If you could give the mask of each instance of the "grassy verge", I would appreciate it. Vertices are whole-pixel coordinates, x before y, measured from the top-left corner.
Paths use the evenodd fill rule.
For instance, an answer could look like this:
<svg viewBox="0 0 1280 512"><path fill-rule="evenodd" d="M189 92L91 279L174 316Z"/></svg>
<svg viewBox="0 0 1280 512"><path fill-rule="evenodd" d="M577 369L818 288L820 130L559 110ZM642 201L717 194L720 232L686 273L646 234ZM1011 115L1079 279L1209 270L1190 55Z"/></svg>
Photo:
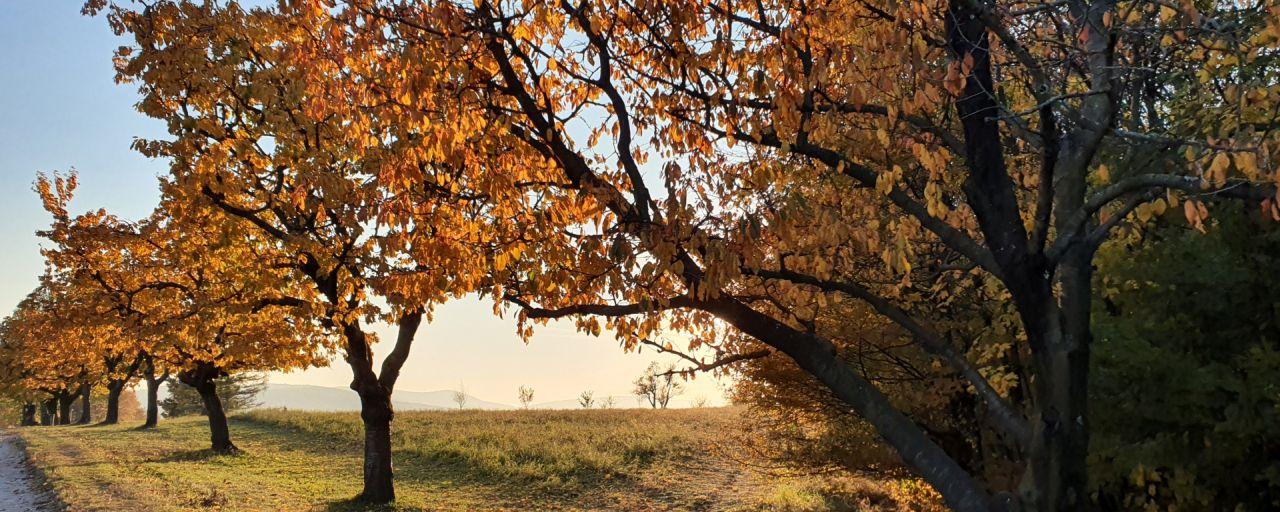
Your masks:
<svg viewBox="0 0 1280 512"><path fill-rule="evenodd" d="M755 510L908 509L896 482L880 483L852 479L774 478L745 469L721 441L736 422L736 412L724 409L668 411L620 410L603 411L414 412L397 415L394 439L398 501L393 510ZM200 448L207 445L207 429L202 417L164 421L156 431L137 431L130 426L40 427L21 429L34 461L70 510L362 510L347 500L359 491L361 429L356 414L260 411L232 418L233 439L246 453L236 456L218 456Z"/></svg>

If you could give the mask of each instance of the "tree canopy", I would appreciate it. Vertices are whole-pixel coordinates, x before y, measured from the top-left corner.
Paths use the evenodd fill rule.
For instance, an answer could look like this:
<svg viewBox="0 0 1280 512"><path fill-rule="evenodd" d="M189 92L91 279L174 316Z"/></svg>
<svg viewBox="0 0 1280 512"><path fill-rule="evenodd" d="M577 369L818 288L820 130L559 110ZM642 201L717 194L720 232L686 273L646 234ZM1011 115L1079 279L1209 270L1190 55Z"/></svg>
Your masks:
<svg viewBox="0 0 1280 512"><path fill-rule="evenodd" d="M666 375L775 369L802 377L802 396L822 397L850 411L955 510L1078 510L1090 507L1091 365L1097 334L1095 288L1124 267L1099 264L1098 250L1119 233L1140 255L1147 240L1131 233L1175 211L1197 232L1214 228L1209 204L1241 202L1228 216L1280 220L1275 58L1280 29L1274 3L1058 0L1054 2L781 0L581 0L577 1L293 0L251 9L231 1L86 2L131 42L116 52L118 80L139 87L141 113L165 121L167 136L136 142L139 152L171 163L157 215L135 226L98 211L72 219L65 208L74 180L41 181L38 188L55 220L48 293L116 315L91 339L109 374L128 378L140 360L162 354L190 380L208 383L228 370L314 365L336 348L350 366L367 434L364 500L394 500L390 455L391 395L421 323L437 303L474 293L493 300L496 314L516 313L524 338L551 319L572 318L584 333L612 332L626 349L650 347L685 359ZM971 444L949 440L977 429L1007 467L998 478L975 467ZM389 357L375 369L370 322L399 326ZM937 416L940 403L977 411L966 424ZM895 371L927 377L905 384L891 380ZM59 306L30 314L68 314Z"/></svg>

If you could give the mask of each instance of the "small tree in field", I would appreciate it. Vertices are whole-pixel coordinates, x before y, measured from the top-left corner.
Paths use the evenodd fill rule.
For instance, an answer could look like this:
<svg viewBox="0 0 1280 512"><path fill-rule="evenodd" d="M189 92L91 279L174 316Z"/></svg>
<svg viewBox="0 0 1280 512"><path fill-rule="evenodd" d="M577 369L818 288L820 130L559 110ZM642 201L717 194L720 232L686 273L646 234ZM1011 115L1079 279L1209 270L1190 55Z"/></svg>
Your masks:
<svg viewBox="0 0 1280 512"><path fill-rule="evenodd" d="M578 402L582 408L586 409L590 409L594 404L594 392L589 390L588 391L584 391L579 395Z"/></svg>
<svg viewBox="0 0 1280 512"><path fill-rule="evenodd" d="M611 396L608 396L601 400L599 408L604 409L611 409L615 407L616 401L615 397Z"/></svg>
<svg viewBox="0 0 1280 512"><path fill-rule="evenodd" d="M518 388L518 398L521 404L524 409L528 410L534 397L534 390L530 387L523 385Z"/></svg>
<svg viewBox="0 0 1280 512"><path fill-rule="evenodd" d="M666 370L662 370L658 362L652 362L645 371L634 383L634 393L642 403L648 403L651 408L667 408L672 397L679 395L683 392L683 385L675 379L675 369L674 365L669 366Z"/></svg>
<svg viewBox="0 0 1280 512"><path fill-rule="evenodd" d="M452 399L454 402L458 404L459 410L464 409L466 404L468 400L468 397L465 391L465 387L460 387L460 389L453 392Z"/></svg>

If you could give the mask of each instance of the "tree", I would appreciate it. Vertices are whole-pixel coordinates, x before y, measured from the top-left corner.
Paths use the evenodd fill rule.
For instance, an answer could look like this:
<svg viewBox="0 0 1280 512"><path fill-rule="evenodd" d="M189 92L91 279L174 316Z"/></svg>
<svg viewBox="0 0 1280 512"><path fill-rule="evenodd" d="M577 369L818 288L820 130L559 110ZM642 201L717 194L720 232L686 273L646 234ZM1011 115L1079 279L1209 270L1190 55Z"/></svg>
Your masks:
<svg viewBox="0 0 1280 512"><path fill-rule="evenodd" d="M258 397L267 385L266 375L261 373L239 373L215 379L215 383L218 395L227 414L249 409L259 406ZM195 415L208 415L201 397L192 386L170 383L168 387L169 393L159 404L166 417L173 417Z"/></svg>
<svg viewBox="0 0 1280 512"><path fill-rule="evenodd" d="M578 398L578 402L583 409L591 409L595 402L593 391L588 390L581 393Z"/></svg>
<svg viewBox="0 0 1280 512"><path fill-rule="evenodd" d="M1263 93L1272 78L1266 65L1239 56L1271 54L1277 40L1264 4L1199 11L1189 5L1066 2L1030 8L962 1L881 5L859 2L640 2L604 0L573 3L374 2L345 9L350 31L395 42L357 56L397 68L403 81L367 80L392 93L406 125L428 132L446 98L471 111L450 113L454 123L503 127L490 140L464 139L478 167L520 174L526 167L563 172L537 189L547 218L529 225L541 258L498 273L504 297L534 320L576 316L583 331L599 332L598 315L632 348L664 328L692 331L692 348L713 347L727 358L694 363L708 370L777 351L858 413L954 509L1080 510L1087 506L1088 387L1093 254L1114 228L1158 209L1179 206L1194 226L1204 223L1206 199L1250 199L1277 217L1270 127L1275 120ZM1014 485L980 482L872 383L842 359L829 334L810 327L816 306L830 301L860 302L906 331L917 346L966 382L985 409L984 424L998 431L1025 476ZM1007 351L1019 383L1010 395L1000 393L970 358L967 347L913 312L916 302L945 302L916 290L939 291L973 279L993 282L1024 340ZM893 281L875 281L860 271L866 256L879 256ZM1165 86L1184 79L1205 82L1204 92L1168 97ZM1104 153L1124 160L1121 166L1100 165ZM662 169L641 169L651 156L663 159ZM386 58L386 47L404 48L398 59ZM1206 122L1205 113L1230 114Z"/></svg>
<svg viewBox="0 0 1280 512"><path fill-rule="evenodd" d="M529 409L534 397L534 392L533 388L523 385L521 385L518 390L518 399L524 409Z"/></svg>
<svg viewBox="0 0 1280 512"><path fill-rule="evenodd" d="M349 109L350 102L373 105L386 103L386 94L347 83L351 70L327 58L331 51L363 42L341 40L336 19L311 3L282 4L279 10L245 9L234 3L165 2L134 10L125 5L112 5L107 18L118 33L132 36L134 44L119 51L119 80L137 82L143 95L140 111L169 123L169 139L141 141L136 146L147 156L171 158L174 163L164 189L166 198L186 211L214 209L230 217L280 257L278 265L306 282L309 288L291 297L329 330L340 334L344 358L352 370L351 388L359 394L366 437L362 502L383 503L394 501L391 446L392 392L420 325L435 304L475 289L494 257L504 261L512 240L520 237L519 225L480 200L511 194L510 178L498 175L478 181L468 180L441 155L412 148L424 134L377 117L378 110ZM370 320L396 324L399 331L390 354L376 370L372 347L379 340L365 326ZM86 12L97 13L107 2L88 1Z"/></svg>
<svg viewBox="0 0 1280 512"><path fill-rule="evenodd" d="M465 387L460 387L460 389L453 391L452 395L452 399L458 406L459 410L464 409L466 404L468 400L468 397L465 391Z"/></svg>
<svg viewBox="0 0 1280 512"><path fill-rule="evenodd" d="M634 388L633 392L642 403L648 403L651 408L659 408L666 409L672 397L679 395L683 390L683 385L676 380L676 369L674 365L668 366L665 370L656 362L651 362L643 374L634 381Z"/></svg>
<svg viewBox="0 0 1280 512"><path fill-rule="evenodd" d="M160 385L170 381L171 374L168 369L160 370L161 366L153 355L148 355L144 361L142 377L146 382L146 418L144 424L141 428L146 429L154 428L158 423L160 406L158 400L158 393Z"/></svg>
<svg viewBox="0 0 1280 512"><path fill-rule="evenodd" d="M611 395L606 397L600 401L600 408L605 409L610 409L614 408L616 404L616 400L614 396Z"/></svg>
<svg viewBox="0 0 1280 512"><path fill-rule="evenodd" d="M148 372L148 425L155 425L156 360L199 393L209 421L211 449L220 453L236 453L215 379L237 372L300 368L322 364L334 340L331 332L312 318L308 303L295 297L303 290L297 276L281 265L275 247L238 229L240 225L214 209L188 209L181 204L165 199L149 218L137 223L125 222L100 210L72 218L66 209L76 188L74 173L68 179L39 177L36 188L55 222L43 235L55 244L43 251L55 273L48 283L67 282L66 290L85 290L85 306L61 310L79 312L68 324L95 326L109 331L91 337L95 343L87 352L103 354L109 389L107 421L115 421L114 405L129 380L142 367ZM132 361L121 371L126 356Z"/></svg>
<svg viewBox="0 0 1280 512"><path fill-rule="evenodd" d="M72 406L77 398L85 399L85 388L103 376L97 354L92 351L95 343L104 338L110 339L114 334L99 323L81 324L74 320L79 318L85 291L46 273L41 278L41 286L20 303L17 309L0 324L0 338L4 339L3 354L12 373L5 381L13 393L24 400L40 401L41 424L70 424L72 420ZM80 411L81 421L87 417L83 406Z"/></svg>
<svg viewBox="0 0 1280 512"><path fill-rule="evenodd" d="M52 219L50 227L37 233L53 245L40 250L48 264L48 270L42 278L45 287L63 296L55 308L63 326L88 331L79 353L101 357L101 370L107 387L107 408L102 424L118 423L120 397L146 357L147 340L133 336L140 319L138 309L132 307L132 295L123 294L108 283L105 273L110 272L130 274L140 269L131 266L124 244L127 228L126 223L102 210L92 211L73 218L67 207L79 183L74 171L65 176L38 174L34 188Z"/></svg>
<svg viewBox="0 0 1280 512"><path fill-rule="evenodd" d="M712 361L686 354L693 370L727 371L731 364L776 354L789 360L856 413L956 510L1075 510L1087 507L1088 385L1094 252L1115 228L1159 209L1181 209L1194 226L1204 227L1207 199L1247 199L1277 217L1269 87L1276 28L1264 5L1209 7L1072 1L1029 8L965 1L895 4L838 1L474 3L430 2L289 3L274 11L163 2L140 13L116 9L113 20L139 42L122 53L122 77L144 82L143 110L168 120L177 142L145 147L185 162L176 172L188 199L203 197L288 245L311 276L347 337L356 390L375 405L364 415L374 443L364 497L379 502L391 499L388 435L390 386L375 382L362 329L349 319L362 294L381 274L348 262L350 254L389 256L406 247L466 238L467 244L446 246L487 265L485 278L471 265L450 269L468 282L413 290L413 297L477 288L520 309L521 334L552 318L574 317L586 333L608 327L631 349L670 329L689 334L689 351L713 351ZM813 325L823 305L859 302L905 331L918 349L964 380L1024 476L1017 482L981 481L841 355L831 333ZM952 338L924 312L947 309L943 293L966 282L994 286L1000 304L1015 319L1019 342L1003 352L1018 383L1002 392L987 379L965 340ZM345 236L385 216L395 245ZM496 229L430 200L444 196L504 225ZM404 258L431 271L442 265L438 251L413 251ZM461 228L466 237L411 236L408 227ZM386 198L413 206L378 215L367 207ZM522 229L518 244L502 239L513 219Z"/></svg>

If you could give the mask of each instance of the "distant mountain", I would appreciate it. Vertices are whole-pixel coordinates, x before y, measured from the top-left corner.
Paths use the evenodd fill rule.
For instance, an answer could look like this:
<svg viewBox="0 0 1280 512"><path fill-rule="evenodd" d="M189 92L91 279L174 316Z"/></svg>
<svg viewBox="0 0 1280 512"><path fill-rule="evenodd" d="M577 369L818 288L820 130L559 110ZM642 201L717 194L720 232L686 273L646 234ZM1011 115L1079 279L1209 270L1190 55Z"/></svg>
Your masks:
<svg viewBox="0 0 1280 512"><path fill-rule="evenodd" d="M360 411L359 395L347 388L269 383L258 398L264 408L284 408L298 410L333 411ZM424 392L397 390L394 394L393 405L397 411L458 409L452 390L443 390ZM514 406L486 401L467 395L465 408L472 409L504 410L515 409Z"/></svg>
<svg viewBox="0 0 1280 512"><path fill-rule="evenodd" d="M393 395L395 399L418 404L423 404L436 409L457 409L458 405L454 400L454 390L441 390L425 392L401 390L396 390ZM464 408L469 409L498 410L507 410L516 409L517 406L481 400L468 394Z"/></svg>

